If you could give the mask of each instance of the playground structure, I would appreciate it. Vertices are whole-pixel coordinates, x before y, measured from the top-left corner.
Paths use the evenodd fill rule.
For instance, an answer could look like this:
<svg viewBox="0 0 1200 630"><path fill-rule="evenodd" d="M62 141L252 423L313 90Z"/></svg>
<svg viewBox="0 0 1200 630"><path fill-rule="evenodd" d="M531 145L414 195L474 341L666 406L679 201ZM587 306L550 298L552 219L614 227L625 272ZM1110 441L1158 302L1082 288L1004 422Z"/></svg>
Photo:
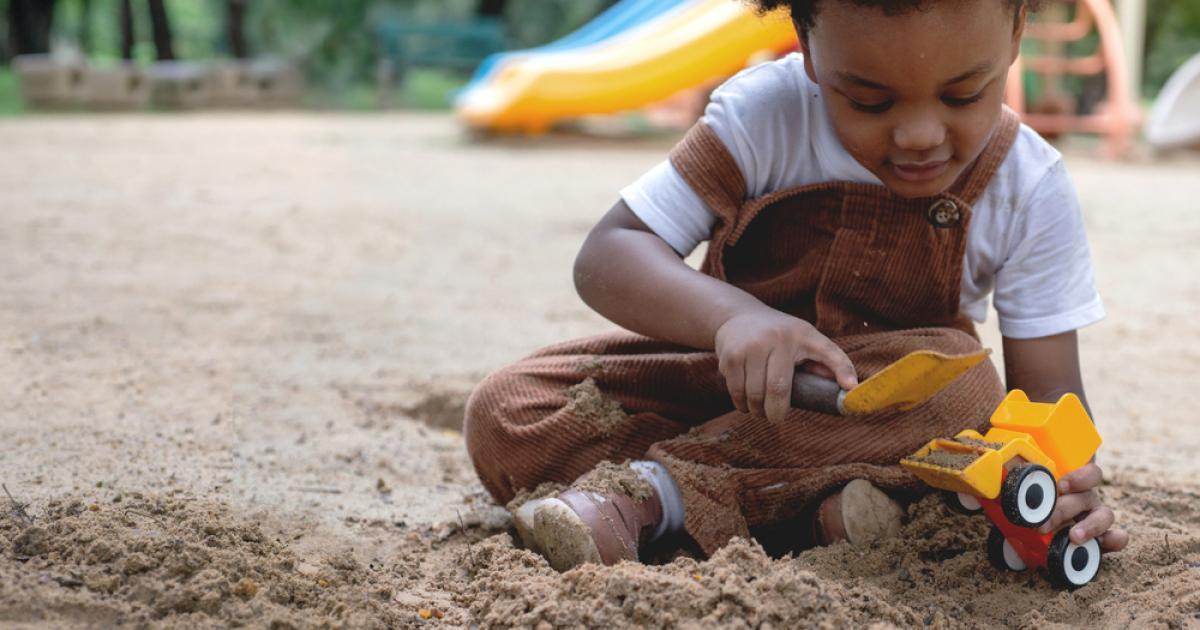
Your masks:
<svg viewBox="0 0 1200 630"><path fill-rule="evenodd" d="M622 0L583 28L545 47L494 55L483 63L455 102L460 119L471 128L502 132L542 133L556 123L576 117L638 109L662 102L680 93L711 86L757 60L795 50L797 43L790 21L781 16L758 16L749 8L727 0ZM1130 149L1142 115L1131 97L1119 26L1109 0L1067 0L1056 3L1060 13L1073 4L1075 11L1069 22L1054 22L1055 11L1048 10L1042 21L1029 21L1024 38L1042 50L1026 53L1010 70L1006 102L1033 128L1048 137L1071 132L1104 135L1103 154L1117 158ZM1091 112L1078 114L1075 100L1058 86L1063 75L1102 76L1106 79L1106 98ZM1028 102L1023 80L1025 72L1038 75L1052 107ZM1068 43L1086 39L1097 32L1098 48L1092 55L1074 58L1061 55Z"/></svg>
<svg viewBox="0 0 1200 630"><path fill-rule="evenodd" d="M780 15L760 17L745 5L724 0L623 0L600 17L601 24L539 51L526 51L487 61L475 79L455 100L459 118L469 127L499 132L541 133L560 121L587 115L615 113L639 108L668 99L680 92L730 76L767 52L772 57L796 48L796 36L789 20Z"/></svg>
<svg viewBox="0 0 1200 630"><path fill-rule="evenodd" d="M1200 52L1182 66L1170 77L1159 95L1146 123L1145 133L1147 141L1157 148L1166 149L1188 146L1200 146Z"/></svg>
<svg viewBox="0 0 1200 630"><path fill-rule="evenodd" d="M1023 122L1043 135L1052 136L1068 133L1086 133L1102 135L1106 139L1101 151L1108 157L1121 157L1131 148L1141 117L1138 106L1132 100L1129 86L1130 74L1126 64L1119 24L1109 0L1068 0L1059 2L1043 11L1049 16L1051 8L1075 5L1074 17L1068 22L1042 21L1028 21L1024 34L1025 42L1040 43L1043 50L1038 55L1022 54L1010 70L1006 103L1022 117ZM1075 112L1075 103L1060 90L1059 82L1064 75L1092 76L1104 74L1106 85L1104 100L1090 113ZM1050 111L1036 111L1029 107L1026 97L1023 78L1026 71L1040 76L1044 85L1043 102ZM1098 48L1094 53L1081 57L1067 57L1061 54L1066 44L1086 39L1095 30L1098 35Z"/></svg>
<svg viewBox="0 0 1200 630"><path fill-rule="evenodd" d="M1034 567L1047 569L1051 582L1061 588L1075 589L1090 582L1100 570L1101 550L1095 538L1080 546L1069 540L1069 525L1046 535L1037 530L1051 518L1058 497L1057 480L1088 463L1102 440L1078 397L1067 393L1056 404L1031 402L1021 390L1012 390L991 417L991 429L984 435L967 429L951 439L937 438L900 463L927 484L948 492L947 501L954 509L968 513L983 512L993 525L987 544L988 559L1000 570L1020 571Z"/></svg>

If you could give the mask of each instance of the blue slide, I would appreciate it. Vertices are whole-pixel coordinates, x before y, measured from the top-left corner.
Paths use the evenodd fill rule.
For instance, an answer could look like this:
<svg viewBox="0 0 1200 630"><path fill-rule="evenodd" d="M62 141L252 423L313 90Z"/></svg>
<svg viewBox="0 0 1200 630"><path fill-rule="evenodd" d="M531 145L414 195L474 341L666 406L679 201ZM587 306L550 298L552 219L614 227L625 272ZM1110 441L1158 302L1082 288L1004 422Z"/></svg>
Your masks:
<svg viewBox="0 0 1200 630"><path fill-rule="evenodd" d="M532 53L560 51L596 44L623 32L630 28L651 20L683 3L683 0L621 0L585 25L561 39L542 46L523 50L492 54L480 64L469 83L460 92L465 92L488 79L507 59Z"/></svg>

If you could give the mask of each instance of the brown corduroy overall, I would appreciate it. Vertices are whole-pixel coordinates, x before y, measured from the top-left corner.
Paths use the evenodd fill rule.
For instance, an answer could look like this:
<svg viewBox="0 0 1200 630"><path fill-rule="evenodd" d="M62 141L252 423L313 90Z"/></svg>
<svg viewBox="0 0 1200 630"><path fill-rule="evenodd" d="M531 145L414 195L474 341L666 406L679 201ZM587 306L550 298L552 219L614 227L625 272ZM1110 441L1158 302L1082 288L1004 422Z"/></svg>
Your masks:
<svg viewBox="0 0 1200 630"><path fill-rule="evenodd" d="M750 529L810 516L819 500L858 477L890 491L916 492L922 486L897 463L932 438L984 427L1004 389L991 362L977 366L917 409L844 418L794 409L781 424L734 411L715 355L622 331L554 345L488 377L475 389L467 405L465 432L468 450L483 484L498 502L507 502L520 490L548 481L569 483L604 460L653 459L667 467L683 494L686 531L710 554L734 536L749 536ZM698 123L671 154L671 162L718 217L702 271L746 290L767 305L808 321L845 350L863 379L911 351L929 349L957 355L980 348L971 322L959 312L960 285L971 203L978 198L1005 157L1020 123L1007 108L985 151L950 190L933 198L903 199L879 185L833 182L802 186L746 201L744 180L732 157L709 127ZM568 389L589 377L629 415L622 423L603 423L571 402Z"/></svg>

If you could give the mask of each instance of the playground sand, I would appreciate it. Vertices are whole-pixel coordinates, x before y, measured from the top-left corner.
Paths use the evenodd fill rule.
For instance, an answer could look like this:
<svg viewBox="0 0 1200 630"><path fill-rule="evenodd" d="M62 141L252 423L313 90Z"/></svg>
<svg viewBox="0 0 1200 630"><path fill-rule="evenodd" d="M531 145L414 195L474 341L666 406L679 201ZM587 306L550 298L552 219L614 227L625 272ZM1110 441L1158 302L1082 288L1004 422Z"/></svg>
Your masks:
<svg viewBox="0 0 1200 630"><path fill-rule="evenodd" d="M1067 160L1082 197L1109 320L1080 333L1086 383L1105 441L1099 457L1110 479L1103 495L1134 536L1130 549L1107 557L1097 582L1073 593L1056 592L1037 574L997 573L984 558L985 521L952 513L931 497L910 505L903 535L865 550L843 545L772 559L751 541L736 541L708 560L664 551L658 565L585 566L560 575L512 542L506 510L493 504L476 481L459 432L465 397L483 375L544 344L608 329L571 292L570 261L587 230L624 184L661 159L671 139L630 142L565 138L471 146L440 116L206 115L61 117L0 120L0 253L0 383L8 395L0 414L0 480L25 508L17 510L0 493L0 625L16 627L156 626L405 627L628 625L1038 627L1200 627L1200 430L1191 419L1191 380L1200 367L1200 287L1186 270L1199 268L1196 159L1111 165L1071 152ZM993 321L981 331L986 344L1000 348Z"/></svg>

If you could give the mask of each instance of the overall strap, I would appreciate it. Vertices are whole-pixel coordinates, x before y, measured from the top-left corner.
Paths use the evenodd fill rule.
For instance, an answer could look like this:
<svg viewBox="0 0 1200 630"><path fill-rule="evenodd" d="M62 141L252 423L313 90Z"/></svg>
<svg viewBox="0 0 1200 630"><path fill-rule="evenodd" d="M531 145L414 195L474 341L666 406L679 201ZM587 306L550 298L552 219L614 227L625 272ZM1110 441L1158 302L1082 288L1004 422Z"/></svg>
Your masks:
<svg viewBox="0 0 1200 630"><path fill-rule="evenodd" d="M951 188L951 192L968 205L973 205L982 194L1005 159L1018 134L1021 122L1019 115L1006 106L1003 106L998 124L985 148L967 171L963 173Z"/></svg>
<svg viewBox="0 0 1200 630"><path fill-rule="evenodd" d="M746 188L744 176L736 162L716 133L705 123L697 122L670 153L669 158L672 164L690 186L724 225L732 225L745 200Z"/></svg>

